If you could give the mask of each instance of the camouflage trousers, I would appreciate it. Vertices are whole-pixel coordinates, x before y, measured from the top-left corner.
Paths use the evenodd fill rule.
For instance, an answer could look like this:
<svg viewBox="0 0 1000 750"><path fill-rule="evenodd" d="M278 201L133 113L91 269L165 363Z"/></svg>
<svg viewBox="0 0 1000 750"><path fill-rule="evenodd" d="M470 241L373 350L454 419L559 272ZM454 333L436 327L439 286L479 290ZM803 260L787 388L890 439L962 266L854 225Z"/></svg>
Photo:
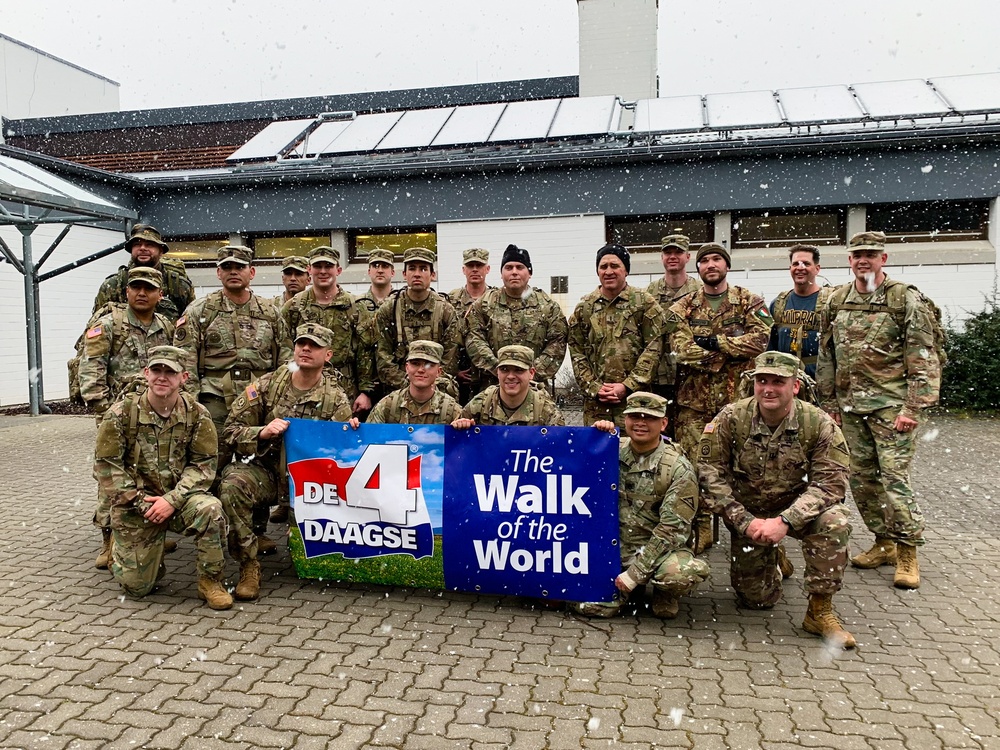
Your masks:
<svg viewBox="0 0 1000 750"><path fill-rule="evenodd" d="M695 557L689 549L682 548L670 552L662 556L654 563L649 584L655 588L666 591L675 596L679 597L689 594L695 590L698 585L708 579L710 575L710 568L707 562ZM634 560L635 559L623 560L623 570L627 569Z"/></svg>
<svg viewBox="0 0 1000 750"><path fill-rule="evenodd" d="M682 406L678 406L674 432L676 436L675 440L679 445L684 454L693 465L697 465L699 456L698 448L705 425L714 418L715 414L699 411Z"/></svg>
<svg viewBox="0 0 1000 750"><path fill-rule="evenodd" d="M183 505L177 509L165 524L152 524L142 516L150 506L147 502L139 506L113 507L111 513L111 524L113 535L111 573L129 596L142 597L149 593L165 572L163 557L167 530L186 536L196 537L196 567L199 575L217 579L221 577L225 565L223 545L228 526L220 501L209 493L193 492L184 497Z"/></svg>
<svg viewBox="0 0 1000 750"><path fill-rule="evenodd" d="M620 430L624 430L624 411L626 404L623 402L619 404L611 404L599 401L595 398L588 398L584 400L583 411L583 422L585 426L592 426L596 421L601 420L613 421Z"/></svg>
<svg viewBox="0 0 1000 750"><path fill-rule="evenodd" d="M807 594L832 594L840 590L844 572L848 559L848 546L851 530L848 510L842 503L828 509L799 530L789 528L787 536L800 540L805 564L804 587ZM731 584L741 605L753 609L769 609L782 598L782 576L778 568L778 547L773 545L759 546L729 526L731 537Z"/></svg>
<svg viewBox="0 0 1000 750"><path fill-rule="evenodd" d="M262 508L266 517L270 505L282 495L277 479L271 471L256 464L237 461L226 467L221 477L221 495L222 505L229 522L228 548L232 557L241 564L256 559L258 550L257 536L264 532L256 527L255 516Z"/></svg>
<svg viewBox="0 0 1000 750"><path fill-rule="evenodd" d="M850 451L850 487L857 507L867 527L874 535L891 539L913 546L923 545L924 519L910 487L909 467L916 448L916 430L906 433L895 431L894 422L900 411L898 407L892 407L865 414L842 412L842 429Z"/></svg>

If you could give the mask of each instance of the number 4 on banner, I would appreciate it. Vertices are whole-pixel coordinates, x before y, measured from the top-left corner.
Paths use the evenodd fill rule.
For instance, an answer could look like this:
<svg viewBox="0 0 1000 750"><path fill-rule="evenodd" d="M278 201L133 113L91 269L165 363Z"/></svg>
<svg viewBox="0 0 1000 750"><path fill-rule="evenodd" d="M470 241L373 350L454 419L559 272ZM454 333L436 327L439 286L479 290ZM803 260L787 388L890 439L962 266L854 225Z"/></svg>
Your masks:
<svg viewBox="0 0 1000 750"><path fill-rule="evenodd" d="M407 465L408 449L406 445L368 445L354 468L346 484L346 494L352 506L378 510L381 522L398 525L406 525L408 513L417 510L417 490L407 488Z"/></svg>

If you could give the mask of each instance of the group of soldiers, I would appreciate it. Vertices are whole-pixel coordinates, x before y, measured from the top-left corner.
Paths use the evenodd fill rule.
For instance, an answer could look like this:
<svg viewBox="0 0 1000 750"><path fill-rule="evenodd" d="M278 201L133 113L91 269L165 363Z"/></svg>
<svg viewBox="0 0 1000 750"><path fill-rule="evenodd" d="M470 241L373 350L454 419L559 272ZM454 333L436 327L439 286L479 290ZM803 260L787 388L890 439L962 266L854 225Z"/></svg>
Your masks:
<svg viewBox="0 0 1000 750"><path fill-rule="evenodd" d="M616 601L577 605L583 615L613 615L636 589L650 582L656 615L675 617L680 597L708 576L708 565L696 556L713 543L712 516L720 516L731 532L731 580L741 606L773 607L792 568L780 544L786 535L802 540L809 608L803 627L850 648L855 642L832 611L831 598L841 585L850 532L844 500L848 484L876 544L850 561L859 568L895 564L895 585L912 589L920 584L915 548L922 543L923 522L907 479L921 410L935 403L940 380L932 310L917 289L885 277L885 236L873 231L854 236L847 247L855 281L836 290L818 286L819 249L795 245L789 254L794 288L767 307L761 297L726 281L732 257L720 243L701 244L696 253L697 279L687 275L691 242L681 234L662 239L663 276L643 290L629 284L630 253L612 243L596 252L597 289L583 298L567 321L553 298L533 286L530 252L509 244L501 259L501 288L487 287L490 252L472 247L462 254L466 284L446 295L434 292L437 256L423 247L403 253L403 289L393 290L394 254L376 249L368 255L371 290L357 297L338 286L342 258L331 246L286 259L281 274L286 293L271 301L253 293L254 253L243 246L226 246L217 253L218 290L196 301L182 265L162 257L168 248L155 228L137 224L126 245L133 260L103 284L83 341L79 377L82 395L100 416L95 474L100 488L96 522L105 535L97 566L108 566L129 595L143 596L162 575L166 528L197 538L200 595L215 609L233 605L224 585L223 537L240 570L236 599L255 600L261 587L258 554L275 550L266 524L289 520L282 440L289 417L361 422L534 425L566 424L547 387L568 353L583 399L584 424L620 432L620 511L622 568Z"/></svg>

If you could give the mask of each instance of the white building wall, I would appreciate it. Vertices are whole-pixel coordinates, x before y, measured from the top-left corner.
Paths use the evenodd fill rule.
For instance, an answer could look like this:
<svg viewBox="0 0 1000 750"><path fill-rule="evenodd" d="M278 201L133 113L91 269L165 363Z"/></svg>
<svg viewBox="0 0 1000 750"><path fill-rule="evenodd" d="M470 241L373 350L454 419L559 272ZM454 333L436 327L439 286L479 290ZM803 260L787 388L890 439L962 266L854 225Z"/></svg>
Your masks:
<svg viewBox="0 0 1000 750"><path fill-rule="evenodd" d="M43 389L46 401L68 398L66 361L73 355L73 345L87 323L97 291L102 281L128 259L126 252L122 251L43 282L40 291ZM3 344L0 359L0 405L25 404L29 400L25 309L24 304L24 277L6 261L0 264L0 340ZM53 270L71 261L114 245L122 240L121 232L75 226L42 267L42 273ZM62 225L40 226L32 235L32 253L36 263L62 229ZM21 259L22 245L21 233L10 227L2 227L0 234L17 258Z"/></svg>

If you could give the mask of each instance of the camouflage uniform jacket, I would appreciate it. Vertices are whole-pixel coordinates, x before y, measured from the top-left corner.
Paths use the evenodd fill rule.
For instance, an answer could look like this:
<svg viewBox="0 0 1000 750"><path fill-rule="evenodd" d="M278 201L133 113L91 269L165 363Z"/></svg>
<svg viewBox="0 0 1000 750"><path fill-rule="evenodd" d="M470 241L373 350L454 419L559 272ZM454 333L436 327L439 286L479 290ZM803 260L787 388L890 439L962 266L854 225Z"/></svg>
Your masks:
<svg viewBox="0 0 1000 750"><path fill-rule="evenodd" d="M379 401L367 418L365 423L410 424L449 424L462 415L462 407L453 397L436 388L433 396L425 403L419 403L410 395L408 386L391 393Z"/></svg>
<svg viewBox="0 0 1000 750"><path fill-rule="evenodd" d="M446 298L432 291L426 300L418 303L411 300L405 289L395 293L380 306L375 316L374 337L377 342L376 361L379 381L387 388L399 389L406 384L404 364L409 343L416 340L432 340L444 346L442 366L445 372L453 376L457 373L459 343L461 330L458 315Z"/></svg>
<svg viewBox="0 0 1000 750"><path fill-rule="evenodd" d="M568 323L568 343L575 375L580 389L590 398L595 398L604 383L623 383L629 391L638 391L651 382L661 356L664 330L664 314L654 298L644 291L628 285L612 300L606 299L599 289L585 296L577 306Z"/></svg>
<svg viewBox="0 0 1000 750"><path fill-rule="evenodd" d="M660 277L649 284L646 290L658 303L665 314L677 300L700 289L702 285L699 279L688 275L685 282L679 289L675 290L666 285L664 277ZM653 383L659 385L674 386L676 382L677 369L676 358L670 347L669 338L664 338L663 353L659 361Z"/></svg>
<svg viewBox="0 0 1000 750"><path fill-rule="evenodd" d="M230 407L238 393L254 379L274 370L282 363L291 359L291 351L281 345L283 338L280 318L270 299L251 294L250 300L242 305L236 305L219 290L195 301L177 322L174 334L174 344L188 352L187 368L191 376L185 389L192 393L213 395L224 398Z"/></svg>
<svg viewBox="0 0 1000 750"><path fill-rule="evenodd" d="M839 428L823 410L799 399L793 399L794 408L778 427L771 429L760 419L756 401L752 396L727 405L705 428L699 449L698 474L700 479L702 504L714 513L720 513L742 534L755 517L766 518L783 515L793 528L798 530L844 499L848 484L849 456L846 442Z"/></svg>
<svg viewBox="0 0 1000 750"><path fill-rule="evenodd" d="M490 290L470 307L465 319L465 345L473 364L484 371L495 372L498 362L496 354L503 346L518 344L530 347L535 354L536 382L546 382L554 376L564 360L567 346L567 323L558 304L542 291L532 287L526 297L514 299L508 296L503 288Z"/></svg>
<svg viewBox="0 0 1000 750"><path fill-rule="evenodd" d="M888 407L901 407L901 415L916 420L921 410L937 403L941 380L941 366L935 349L934 330L929 311L913 290L906 289L902 330L891 311L873 312L844 309L852 303L886 304L887 279L873 293L864 295L858 292L853 282L846 299L831 322L829 306L823 312L823 326L817 370L817 382L822 405L832 414L845 410L866 414Z"/></svg>
<svg viewBox="0 0 1000 750"><path fill-rule="evenodd" d="M164 316L156 312L148 328L143 326L129 306L112 303L115 309L93 322L84 337L84 352L80 364L79 377L82 399L95 410L103 411L122 394L133 377L141 373L148 360L147 352L152 347L172 344L174 325Z"/></svg>
<svg viewBox="0 0 1000 750"><path fill-rule="evenodd" d="M284 443L282 438L261 441L258 434L275 418L288 419L292 418L344 422L352 417L351 406L344 392L338 384L335 376L325 371L320 382L308 391L301 391L292 386L291 375L286 365L282 365L276 372L265 375L245 388L244 392L235 400L224 427L223 436L225 443L234 449L236 455L243 459L252 458L253 462L271 471L279 478L285 474Z"/></svg>
<svg viewBox="0 0 1000 750"><path fill-rule="evenodd" d="M289 299L286 299L285 294L286 293L282 293L273 298L272 301L274 307L280 311L280 310Z"/></svg>
<svg viewBox="0 0 1000 750"><path fill-rule="evenodd" d="M367 291L360 295L357 295L357 299L363 303L373 316L379 307L391 296L392 292L391 289L389 295L380 302L375 298L370 286Z"/></svg>
<svg viewBox="0 0 1000 750"><path fill-rule="evenodd" d="M147 497L162 497L175 508L180 508L188 494L197 491L207 493L216 476L218 444L216 430L207 409L196 401L193 396L182 392L170 416L164 419L150 407L147 393L130 394L113 405L105 416L98 431L95 450L95 476L103 493L110 498L113 506L128 506L146 501Z"/></svg>
<svg viewBox="0 0 1000 750"><path fill-rule="evenodd" d="M508 415L500 399L499 385L489 387L471 400L462 410L461 417L474 419L477 425L556 426L565 426L565 420L555 403L543 389L530 387L524 401L514 412Z"/></svg>
<svg viewBox="0 0 1000 750"><path fill-rule="evenodd" d="M175 322L195 299L194 287L187 275L183 262L172 258L162 258L156 268L163 274L162 298L155 311L162 314L171 322ZM127 303L126 293L128 270L136 264L131 262L126 266L121 266L118 271L105 279L96 296L92 313L97 311L108 302Z"/></svg>
<svg viewBox="0 0 1000 750"><path fill-rule="evenodd" d="M373 356L366 332L371 326L371 313L367 305L342 288L329 304L323 306L317 302L314 289L310 287L296 295L280 309L280 315L286 337L284 344L288 349L292 350L292 340L298 327L305 323L317 323L333 331L332 356L328 366L340 373L342 386L351 401L361 392L370 393L375 389L375 380Z"/></svg>
<svg viewBox="0 0 1000 750"><path fill-rule="evenodd" d="M672 305L667 314L667 327L672 330L670 342L680 368L677 396L677 404L697 411L714 415L725 405L736 399L742 373L752 367L754 358L766 350L772 321L763 298L742 287L730 285L718 311L714 311L702 287ZM707 350L695 343L694 336L717 336L719 351Z"/></svg>
<svg viewBox="0 0 1000 750"><path fill-rule="evenodd" d="M477 300L470 295L466 287L464 286L451 291L446 295L449 301L455 309L460 318L464 319L469 310ZM484 293L496 288L488 285Z"/></svg>
<svg viewBox="0 0 1000 750"><path fill-rule="evenodd" d="M653 451L639 456L632 450L630 438L621 438L619 453L619 523L622 561L634 560L626 572L639 584L647 583L655 571L658 563L664 556L685 547L691 530L691 522L698 507L698 488L696 475L690 463L673 443L662 441Z"/></svg>

